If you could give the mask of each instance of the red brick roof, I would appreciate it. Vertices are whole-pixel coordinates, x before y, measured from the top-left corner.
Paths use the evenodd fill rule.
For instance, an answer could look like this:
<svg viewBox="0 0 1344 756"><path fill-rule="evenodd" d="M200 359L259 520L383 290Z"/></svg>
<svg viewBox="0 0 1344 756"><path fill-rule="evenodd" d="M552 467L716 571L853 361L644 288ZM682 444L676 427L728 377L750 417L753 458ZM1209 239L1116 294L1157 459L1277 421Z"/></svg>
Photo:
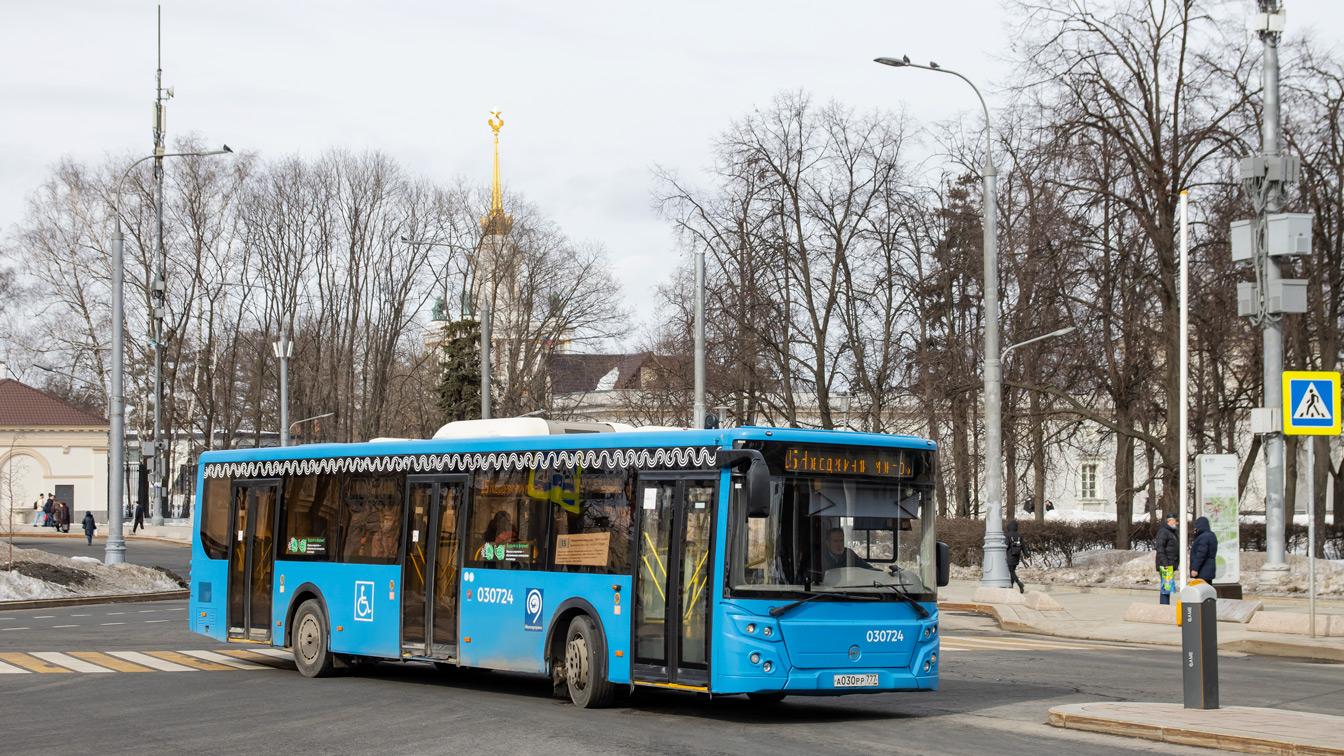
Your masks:
<svg viewBox="0 0 1344 756"><path fill-rule="evenodd" d="M79 409L63 401L14 379L2 379L0 383L0 426L11 427L38 428L55 426L106 427L110 424L105 418Z"/></svg>

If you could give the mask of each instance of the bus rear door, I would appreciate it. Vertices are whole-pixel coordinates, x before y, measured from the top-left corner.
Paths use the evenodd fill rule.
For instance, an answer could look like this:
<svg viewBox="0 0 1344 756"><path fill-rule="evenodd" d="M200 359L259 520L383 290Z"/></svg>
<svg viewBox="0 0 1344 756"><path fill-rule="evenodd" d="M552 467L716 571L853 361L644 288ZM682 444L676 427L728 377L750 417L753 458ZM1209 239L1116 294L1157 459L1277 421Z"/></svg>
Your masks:
<svg viewBox="0 0 1344 756"><path fill-rule="evenodd" d="M274 571L274 531L280 485L277 480L239 482L234 485L232 497L228 591L228 638L264 642L271 640L272 598Z"/></svg>
<svg viewBox="0 0 1344 756"><path fill-rule="evenodd" d="M709 605L712 592L714 499L716 480L700 473L695 476L668 474L641 474L637 496L639 515L634 617L632 621L634 657L632 671L634 681L707 690L709 679Z"/></svg>
<svg viewBox="0 0 1344 756"><path fill-rule="evenodd" d="M402 656L452 660L457 658L459 567L459 517L464 499L465 479L409 475L407 482L407 498L402 590Z"/></svg>

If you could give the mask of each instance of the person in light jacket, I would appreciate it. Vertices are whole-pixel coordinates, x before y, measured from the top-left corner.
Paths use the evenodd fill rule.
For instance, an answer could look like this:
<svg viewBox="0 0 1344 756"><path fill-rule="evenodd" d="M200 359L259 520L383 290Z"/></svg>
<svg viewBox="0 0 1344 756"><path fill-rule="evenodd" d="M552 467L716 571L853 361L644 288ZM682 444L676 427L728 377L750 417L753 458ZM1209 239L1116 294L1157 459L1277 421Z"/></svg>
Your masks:
<svg viewBox="0 0 1344 756"><path fill-rule="evenodd" d="M1216 536L1211 532L1209 520L1205 517L1199 517L1194 524L1195 535L1190 548L1190 577L1200 579L1212 584L1216 571L1216 559L1218 544Z"/></svg>

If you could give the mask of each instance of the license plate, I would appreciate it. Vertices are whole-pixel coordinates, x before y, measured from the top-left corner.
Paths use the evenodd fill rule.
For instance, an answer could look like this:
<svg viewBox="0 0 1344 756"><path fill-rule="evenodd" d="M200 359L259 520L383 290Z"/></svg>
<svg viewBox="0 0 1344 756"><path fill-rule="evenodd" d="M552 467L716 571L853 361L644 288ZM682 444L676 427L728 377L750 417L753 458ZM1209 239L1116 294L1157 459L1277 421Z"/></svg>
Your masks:
<svg viewBox="0 0 1344 756"><path fill-rule="evenodd" d="M874 687L878 686L878 675L875 673L871 674L840 674L834 675L833 682L833 686L837 688L868 687Z"/></svg>

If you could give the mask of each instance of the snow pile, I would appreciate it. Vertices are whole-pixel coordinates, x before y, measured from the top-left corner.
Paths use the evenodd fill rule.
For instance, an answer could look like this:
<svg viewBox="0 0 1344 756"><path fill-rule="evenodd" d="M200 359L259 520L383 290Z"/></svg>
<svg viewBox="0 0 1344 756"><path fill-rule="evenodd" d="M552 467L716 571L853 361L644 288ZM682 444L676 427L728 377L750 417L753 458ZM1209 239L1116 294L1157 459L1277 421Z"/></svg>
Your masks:
<svg viewBox="0 0 1344 756"><path fill-rule="evenodd" d="M1076 554L1073 567L1018 567L1018 574L1025 582L1061 585L1082 585L1124 588L1157 589L1159 581L1153 552L1139 551L1100 550ZM1307 593L1308 561L1304 556L1288 555L1289 573L1284 582L1260 584L1259 571L1266 559L1262 552L1240 552L1240 582L1245 593L1272 596L1302 596ZM1325 597L1344 597L1344 565L1324 560L1317 560L1316 571L1317 595Z"/></svg>
<svg viewBox="0 0 1344 756"><path fill-rule="evenodd" d="M12 572L5 569L6 563L0 561L0 601L154 593L179 590L180 586L170 577L159 570L132 564L105 565L95 559L84 557L65 558L35 549L14 548L13 553L14 568Z"/></svg>

